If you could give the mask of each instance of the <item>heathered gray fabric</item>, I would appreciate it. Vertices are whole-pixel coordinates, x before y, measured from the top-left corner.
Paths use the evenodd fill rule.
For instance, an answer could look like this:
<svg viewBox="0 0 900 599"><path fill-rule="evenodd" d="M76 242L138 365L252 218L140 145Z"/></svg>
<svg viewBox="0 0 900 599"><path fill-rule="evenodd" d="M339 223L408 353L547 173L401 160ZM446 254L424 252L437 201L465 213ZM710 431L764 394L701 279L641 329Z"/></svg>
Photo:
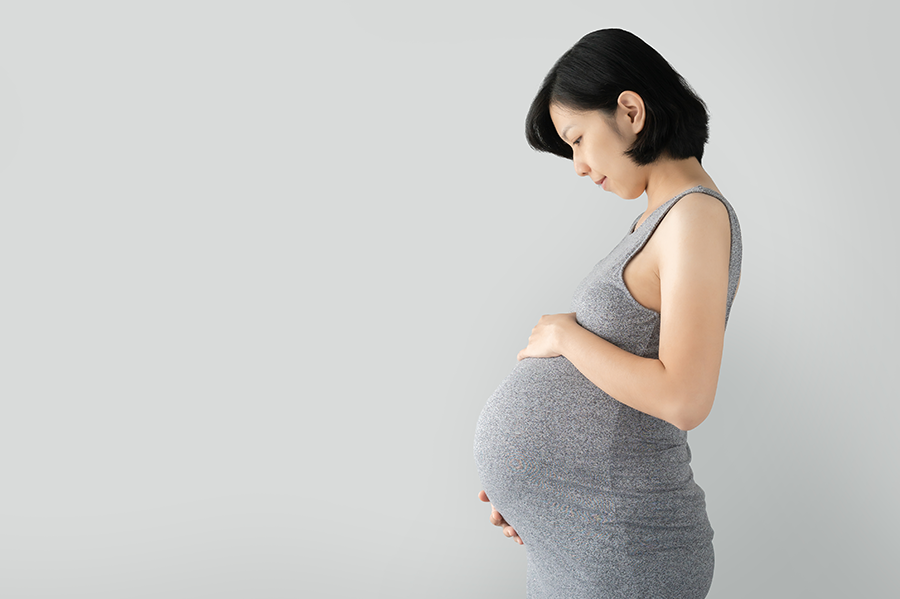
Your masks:
<svg viewBox="0 0 900 599"><path fill-rule="evenodd" d="M478 421L475 440L475 456L484 488L494 506L521 535L528 558L527 595L530 599L645 599L649 598L698 599L705 597L711 583L714 563L713 534L706 513L704 492L693 480L686 431L616 401L588 380L564 357L522 359L489 399ZM729 311L737 287L741 262L741 238L737 216L723 196L702 186L682 192L655 210L637 230L629 233L608 256L599 262L574 292L573 307L580 325L635 355L658 358L660 314L640 305L628 291L621 276L626 264L645 244L669 209L683 196L696 191L717 197L728 209L732 231L728 302Z"/></svg>

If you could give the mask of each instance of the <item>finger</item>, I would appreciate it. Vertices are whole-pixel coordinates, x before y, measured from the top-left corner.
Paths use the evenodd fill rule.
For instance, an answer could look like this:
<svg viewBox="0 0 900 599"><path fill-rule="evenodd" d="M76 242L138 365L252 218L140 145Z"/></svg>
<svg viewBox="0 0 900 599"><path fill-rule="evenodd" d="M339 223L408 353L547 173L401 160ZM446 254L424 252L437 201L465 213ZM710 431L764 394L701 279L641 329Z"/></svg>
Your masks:
<svg viewBox="0 0 900 599"><path fill-rule="evenodd" d="M488 502L490 501L485 491L481 490L478 495L479 499L484 502Z"/></svg>
<svg viewBox="0 0 900 599"><path fill-rule="evenodd" d="M501 514L495 510L491 513L491 520L495 526L504 527L510 526L509 524Z"/></svg>
<svg viewBox="0 0 900 599"><path fill-rule="evenodd" d="M512 526L507 525L504 529L503 531L505 536L512 538L518 537L518 535L515 530Z"/></svg>

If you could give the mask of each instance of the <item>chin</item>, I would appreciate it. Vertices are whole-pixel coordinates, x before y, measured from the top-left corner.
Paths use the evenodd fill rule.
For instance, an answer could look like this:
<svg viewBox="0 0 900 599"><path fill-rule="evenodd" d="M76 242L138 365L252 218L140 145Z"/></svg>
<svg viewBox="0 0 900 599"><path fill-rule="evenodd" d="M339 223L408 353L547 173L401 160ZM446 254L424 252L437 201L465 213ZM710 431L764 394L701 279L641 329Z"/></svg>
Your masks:
<svg viewBox="0 0 900 599"><path fill-rule="evenodd" d="M646 189L643 187L633 187L635 188L626 189L623 193L619 193L620 197L627 200L633 200L641 197L645 193Z"/></svg>

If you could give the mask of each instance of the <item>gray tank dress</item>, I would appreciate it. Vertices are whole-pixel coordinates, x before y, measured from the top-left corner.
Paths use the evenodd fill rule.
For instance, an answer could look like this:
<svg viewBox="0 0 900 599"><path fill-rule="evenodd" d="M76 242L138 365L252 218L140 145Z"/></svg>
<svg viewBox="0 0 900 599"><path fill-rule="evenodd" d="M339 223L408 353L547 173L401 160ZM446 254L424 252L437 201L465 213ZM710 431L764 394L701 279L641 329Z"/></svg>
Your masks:
<svg viewBox="0 0 900 599"><path fill-rule="evenodd" d="M671 424L616 401L582 375L565 357L529 358L520 361L487 402L477 423L474 452L483 487L495 507L522 537L528 560L527 591L528 599L662 599L700 599L707 595L714 570L713 533L706 512L704 492L693 480L687 434ZM658 358L660 314L637 303L625 286L622 274L627 263L646 243L670 208L686 194L700 192L716 197L726 206L731 221L731 251L726 320L737 288L741 262L741 238L738 220L731 205L717 192L700 186L684 191L657 208L636 230L632 230L585 278L574 292L573 307L580 325L625 350L648 358Z"/></svg>

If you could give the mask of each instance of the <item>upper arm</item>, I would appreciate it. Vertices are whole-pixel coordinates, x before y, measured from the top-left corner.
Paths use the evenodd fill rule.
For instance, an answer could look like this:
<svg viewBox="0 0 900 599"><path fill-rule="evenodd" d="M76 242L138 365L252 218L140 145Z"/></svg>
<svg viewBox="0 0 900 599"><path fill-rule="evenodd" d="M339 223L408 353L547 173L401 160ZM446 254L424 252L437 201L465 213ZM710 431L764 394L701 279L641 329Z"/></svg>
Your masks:
<svg viewBox="0 0 900 599"><path fill-rule="evenodd" d="M659 235L659 264L661 311L659 357L673 383L681 414L677 418L688 428L693 428L708 415L714 398L723 351L731 242L731 227L727 210L721 201L708 195L697 193L686 196L677 202L662 221L653 236Z"/></svg>

